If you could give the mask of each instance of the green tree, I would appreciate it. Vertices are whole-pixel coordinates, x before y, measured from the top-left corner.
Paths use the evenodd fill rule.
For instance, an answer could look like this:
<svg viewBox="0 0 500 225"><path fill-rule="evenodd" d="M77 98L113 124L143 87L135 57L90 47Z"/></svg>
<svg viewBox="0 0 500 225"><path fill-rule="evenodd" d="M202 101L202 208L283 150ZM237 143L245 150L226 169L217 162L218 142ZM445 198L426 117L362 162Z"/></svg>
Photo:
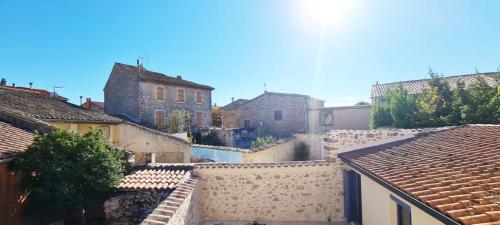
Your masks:
<svg viewBox="0 0 500 225"><path fill-rule="evenodd" d="M497 88L495 96L492 98L489 104L489 106L493 115L492 123L499 124L500 124L500 85L497 85Z"/></svg>
<svg viewBox="0 0 500 225"><path fill-rule="evenodd" d="M385 102L378 102L373 105L371 115L370 128L373 129L386 126L392 126L393 124L392 117L387 103Z"/></svg>
<svg viewBox="0 0 500 225"><path fill-rule="evenodd" d="M418 108L416 98L410 95L407 90L400 86L399 88L393 89L388 92L389 108L390 113L392 118L393 124L396 128L413 128L417 126L417 120Z"/></svg>
<svg viewBox="0 0 500 225"><path fill-rule="evenodd" d="M271 136L267 136L269 137L258 137L254 140L253 140L251 144L251 148L259 148L269 144L273 143L277 141L277 139Z"/></svg>
<svg viewBox="0 0 500 225"><path fill-rule="evenodd" d="M166 129L168 133L179 133L184 132L189 130L189 126L190 122L189 121L190 115L188 111L184 110L175 109L168 114Z"/></svg>
<svg viewBox="0 0 500 225"><path fill-rule="evenodd" d="M115 188L123 177L123 172L125 163L123 159L124 152L113 147L107 142L97 130L93 130L83 135L64 129L55 129L51 134L37 134L32 145L27 148L26 152L13 162L12 169L22 174L23 176L20 186L28 196L28 202L26 210L27 214L39 219L46 223L61 219L66 211L72 209L77 209L81 211L82 224L85 224L84 207L97 193Z"/></svg>
<svg viewBox="0 0 500 225"><path fill-rule="evenodd" d="M216 127L222 127L223 118L222 114L222 110L221 108L217 108L212 110L212 125Z"/></svg>
<svg viewBox="0 0 500 225"><path fill-rule="evenodd" d="M451 105L452 110L448 118L448 124L451 125L461 125L465 123L464 118L466 113L467 115L468 107L467 107L470 103L470 98L469 93L465 88L465 83L460 81L458 81L455 88L453 89L452 93L452 107Z"/></svg>
<svg viewBox="0 0 500 225"><path fill-rule="evenodd" d="M420 121L426 126L445 126L448 122L448 118L452 112L452 92L448 82L442 78L444 77L434 74L431 70L430 74L431 78L428 82L429 87L424 90L422 96L418 99L420 111L421 116L426 119Z"/></svg>
<svg viewBox="0 0 500 225"><path fill-rule="evenodd" d="M495 87L491 87L485 80L484 78L478 76L475 83L469 86L468 90L470 97L470 103L467 105L465 105L465 109L463 112L464 121L467 123L492 123L495 119L493 115L495 114L494 109L490 103L495 96L497 91Z"/></svg>

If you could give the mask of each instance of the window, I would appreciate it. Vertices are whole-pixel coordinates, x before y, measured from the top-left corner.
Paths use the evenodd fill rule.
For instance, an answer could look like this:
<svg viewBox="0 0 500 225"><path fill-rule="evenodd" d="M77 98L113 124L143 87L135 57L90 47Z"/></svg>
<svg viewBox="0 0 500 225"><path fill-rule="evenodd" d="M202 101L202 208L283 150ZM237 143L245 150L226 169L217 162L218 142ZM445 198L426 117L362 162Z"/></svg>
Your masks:
<svg viewBox="0 0 500 225"><path fill-rule="evenodd" d="M99 132L100 132L105 139L109 139L110 137L110 127L104 126L102 127L98 127Z"/></svg>
<svg viewBox="0 0 500 225"><path fill-rule="evenodd" d="M247 119L248 120L244 120L244 128L250 128L251 124L251 121Z"/></svg>
<svg viewBox="0 0 500 225"><path fill-rule="evenodd" d="M201 112L196 112L195 115L195 123L197 126L201 126L203 122L203 113Z"/></svg>
<svg viewBox="0 0 500 225"><path fill-rule="evenodd" d="M196 91L196 102L197 104L201 104L202 102L202 92L200 91Z"/></svg>
<svg viewBox="0 0 500 225"><path fill-rule="evenodd" d="M278 111L274 111L274 120L282 120L282 111L280 110L276 110Z"/></svg>
<svg viewBox="0 0 500 225"><path fill-rule="evenodd" d="M157 101L164 101L165 99L165 88L160 86L158 86L157 88L156 86L156 91L155 96Z"/></svg>
<svg viewBox="0 0 500 225"><path fill-rule="evenodd" d="M395 202L397 211L396 213L397 217L396 219L397 223L395 224L400 225L411 225L411 210L410 206L406 204L397 198L391 195L390 198Z"/></svg>
<svg viewBox="0 0 500 225"><path fill-rule="evenodd" d="M145 164L151 163L155 163L155 153L145 153Z"/></svg>
<svg viewBox="0 0 500 225"><path fill-rule="evenodd" d="M177 90L177 102L180 103L185 103L185 91L186 93L185 89L179 88Z"/></svg>
<svg viewBox="0 0 500 225"><path fill-rule="evenodd" d="M161 110L156 110L155 113L155 124L157 128L160 128L164 126L165 115L165 111Z"/></svg>
<svg viewBox="0 0 500 225"><path fill-rule="evenodd" d="M323 111L320 120L321 118L321 124L324 125L333 125L333 115L332 111Z"/></svg>

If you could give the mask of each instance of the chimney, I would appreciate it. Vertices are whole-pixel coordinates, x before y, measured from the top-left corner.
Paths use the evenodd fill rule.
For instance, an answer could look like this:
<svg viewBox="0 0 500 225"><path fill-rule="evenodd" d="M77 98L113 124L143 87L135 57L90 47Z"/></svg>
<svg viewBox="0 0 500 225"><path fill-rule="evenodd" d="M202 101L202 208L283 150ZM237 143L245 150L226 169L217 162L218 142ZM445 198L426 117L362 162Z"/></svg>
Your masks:
<svg viewBox="0 0 500 225"><path fill-rule="evenodd" d="M82 101L83 97L84 96L80 96L80 106L84 103L82 102L83 100Z"/></svg>
<svg viewBox="0 0 500 225"><path fill-rule="evenodd" d="M88 110L91 110L91 98L86 98L85 108Z"/></svg>
<svg viewBox="0 0 500 225"><path fill-rule="evenodd" d="M177 79L181 79L182 81L182 76L178 75L177 74Z"/></svg>
<svg viewBox="0 0 500 225"><path fill-rule="evenodd" d="M6 86L6 79L4 78L2 78L0 82L0 86Z"/></svg>
<svg viewBox="0 0 500 225"><path fill-rule="evenodd" d="M33 83L34 82L29 82L29 88L32 89Z"/></svg>
<svg viewBox="0 0 500 225"><path fill-rule="evenodd" d="M12 87L15 88L15 83L12 83Z"/></svg>
<svg viewBox="0 0 500 225"><path fill-rule="evenodd" d="M233 97L232 97L231 100L233 103L235 98Z"/></svg>

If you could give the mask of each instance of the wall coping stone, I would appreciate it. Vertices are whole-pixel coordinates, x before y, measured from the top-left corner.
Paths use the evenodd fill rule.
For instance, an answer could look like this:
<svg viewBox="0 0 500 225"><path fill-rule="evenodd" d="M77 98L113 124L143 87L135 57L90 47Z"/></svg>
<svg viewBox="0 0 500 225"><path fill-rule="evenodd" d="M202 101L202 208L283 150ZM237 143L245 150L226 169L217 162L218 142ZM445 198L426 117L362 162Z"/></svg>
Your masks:
<svg viewBox="0 0 500 225"><path fill-rule="evenodd" d="M317 160L313 161L296 161L282 162L260 163L253 163L249 164L239 163L228 163L224 162L206 163L197 163L193 168L200 169L224 168L236 169L259 168L264 168L287 167L305 167L322 166L326 166L331 165L327 161L323 160Z"/></svg>
<svg viewBox="0 0 500 225"><path fill-rule="evenodd" d="M163 202L159 204L157 208L155 208L151 214L147 216L145 220L142 221L141 225L166 225L172 217L177 211L177 210L191 193L194 189L199 180L196 176L192 176L183 182L178 184L176 188ZM169 216L160 214L163 212L167 212L168 211L172 212ZM169 208L169 210L164 210L165 206Z"/></svg>

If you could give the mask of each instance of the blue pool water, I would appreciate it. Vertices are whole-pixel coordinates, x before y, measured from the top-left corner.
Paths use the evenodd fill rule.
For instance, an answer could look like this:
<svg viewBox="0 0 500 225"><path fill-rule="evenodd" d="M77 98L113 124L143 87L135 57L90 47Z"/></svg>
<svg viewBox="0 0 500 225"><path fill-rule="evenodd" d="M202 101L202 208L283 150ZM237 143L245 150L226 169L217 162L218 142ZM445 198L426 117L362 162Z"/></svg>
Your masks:
<svg viewBox="0 0 500 225"><path fill-rule="evenodd" d="M191 147L191 155L192 159L199 159L218 162L242 163L243 163L243 158L240 152L239 152L216 150L208 148L195 147Z"/></svg>

